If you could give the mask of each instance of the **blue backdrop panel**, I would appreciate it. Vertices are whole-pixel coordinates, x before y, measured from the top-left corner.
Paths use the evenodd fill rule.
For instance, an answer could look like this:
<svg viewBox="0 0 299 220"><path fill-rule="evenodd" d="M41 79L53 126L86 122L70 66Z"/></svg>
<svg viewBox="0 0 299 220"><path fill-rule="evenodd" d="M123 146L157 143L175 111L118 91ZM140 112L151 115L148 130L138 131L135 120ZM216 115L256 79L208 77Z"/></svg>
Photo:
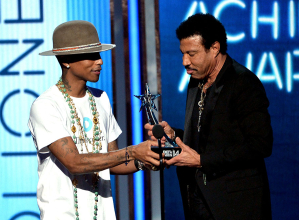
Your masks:
<svg viewBox="0 0 299 220"><path fill-rule="evenodd" d="M163 119L173 126L183 128L184 121L186 94L186 87L189 79L182 65L182 58L179 48L179 42L176 38L175 31L179 24L190 15L200 12L212 14L222 22L228 32L228 54L233 58L254 72L264 84L270 103L269 111L271 115L274 134L273 154L266 161L270 184L273 215L273 219L294 219L298 216L299 196L298 178L299 152L298 148L299 136L296 131L299 124L299 104L298 100L299 90L299 48L298 44L299 32L299 1L287 1L283 0L271 1L230 0L224 1L211 0L199 1L171 1L159 0L160 19L161 57L162 87L162 99ZM182 219L183 214L175 169L165 172L165 182L166 188L173 196L166 201L166 215L167 219ZM169 208L177 207L176 212Z"/></svg>
<svg viewBox="0 0 299 220"><path fill-rule="evenodd" d="M97 28L101 42L106 43L111 43L110 12L109 0L91 0L85 1L53 0L49 1L39 0L1 0L0 5L0 99L0 180L0 208L1 212L0 219L39 219L39 212L36 200L36 189L38 181L36 151L30 134L27 125L31 105L35 98L58 81L61 71L55 57L42 57L37 54L52 48L52 34L56 26L68 20L81 19L92 22ZM104 63L100 81L92 86L105 90L112 101L112 94L111 51L101 54Z"/></svg>

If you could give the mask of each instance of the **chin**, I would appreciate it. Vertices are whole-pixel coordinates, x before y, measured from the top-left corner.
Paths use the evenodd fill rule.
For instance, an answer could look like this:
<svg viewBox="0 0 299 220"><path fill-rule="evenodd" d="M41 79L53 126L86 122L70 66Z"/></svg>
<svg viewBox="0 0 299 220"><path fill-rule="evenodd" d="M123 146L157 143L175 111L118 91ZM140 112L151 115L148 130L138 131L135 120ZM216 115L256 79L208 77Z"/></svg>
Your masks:
<svg viewBox="0 0 299 220"><path fill-rule="evenodd" d="M201 80L205 78L204 76L200 76L194 75L196 76L192 75L191 77L198 80Z"/></svg>
<svg viewBox="0 0 299 220"><path fill-rule="evenodd" d="M87 80L87 81L92 82L94 83L99 81L99 76L94 76L96 77L91 77L88 79Z"/></svg>
<svg viewBox="0 0 299 220"><path fill-rule="evenodd" d="M98 82L98 80L87 80L90 82L94 83Z"/></svg>

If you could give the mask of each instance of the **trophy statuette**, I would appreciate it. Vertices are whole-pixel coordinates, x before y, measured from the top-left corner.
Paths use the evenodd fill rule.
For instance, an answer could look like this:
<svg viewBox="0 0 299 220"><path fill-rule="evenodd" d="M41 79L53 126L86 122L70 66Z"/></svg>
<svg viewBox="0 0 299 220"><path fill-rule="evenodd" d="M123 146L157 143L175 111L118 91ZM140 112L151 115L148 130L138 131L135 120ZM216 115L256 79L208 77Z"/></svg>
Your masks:
<svg viewBox="0 0 299 220"><path fill-rule="evenodd" d="M147 117L149 124L154 125L159 124L158 121L155 116L153 110L154 110L158 111L153 101L155 99L161 96L159 95L161 94L153 95L151 94L149 88L148 84L146 82L145 89L145 93L141 95L134 95L134 96L142 101L141 107L140 110L145 109ZM165 147L163 147L163 153L165 154L165 158L168 159L178 155L181 151L181 150L175 142L167 136L165 132L163 130L163 136L166 138ZM157 147L152 147L152 151L153 151L157 153L159 152L159 148Z"/></svg>

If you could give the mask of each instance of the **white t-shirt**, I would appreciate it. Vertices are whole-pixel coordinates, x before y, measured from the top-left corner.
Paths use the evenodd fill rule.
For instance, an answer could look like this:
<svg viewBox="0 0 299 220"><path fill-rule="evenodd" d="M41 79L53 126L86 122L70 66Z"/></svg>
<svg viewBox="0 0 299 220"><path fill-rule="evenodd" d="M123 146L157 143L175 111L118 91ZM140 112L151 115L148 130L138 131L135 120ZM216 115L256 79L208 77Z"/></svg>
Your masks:
<svg viewBox="0 0 299 220"><path fill-rule="evenodd" d="M56 86L52 86L34 101L32 105L28 125L32 135L38 154L38 170L39 180L37 190L37 199L41 214L41 219L45 220L64 219L62 220L76 219L75 215L74 200L72 181L74 177L49 150L48 146L52 143L64 137L73 136L71 129L71 116L70 109L62 94ZM97 109L99 113L99 123L101 132L100 137L102 144L101 154L107 152L108 144L117 139L121 131L113 115L110 103L107 94L99 89L99 97L94 96ZM79 219L93 219L94 213L95 199L94 190L92 187L92 174L75 175L78 181L77 190ZM99 190L97 219L101 219L111 220L115 219L115 214L111 192L110 175L110 169L99 172L100 179L98 185ZM86 93L85 97L79 98L72 97L77 112L88 138L93 138L93 118L88 99L89 95ZM79 153L81 153L81 143L76 144ZM75 135L79 138L79 127L76 125L77 130ZM88 144L89 152L92 152L92 146ZM83 154L87 152L83 144Z"/></svg>

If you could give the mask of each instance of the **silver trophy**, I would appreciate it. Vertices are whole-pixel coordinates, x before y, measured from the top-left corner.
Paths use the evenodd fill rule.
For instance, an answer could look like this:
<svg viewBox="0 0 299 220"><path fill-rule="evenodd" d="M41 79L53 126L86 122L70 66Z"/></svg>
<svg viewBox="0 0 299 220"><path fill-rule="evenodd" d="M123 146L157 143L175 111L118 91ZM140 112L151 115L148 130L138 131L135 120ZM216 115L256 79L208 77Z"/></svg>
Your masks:
<svg viewBox="0 0 299 220"><path fill-rule="evenodd" d="M134 96L142 101L141 107L140 110L145 109L149 124L154 125L159 124L157 119L156 118L154 113L153 110L154 110L158 111L153 101L155 99L161 96L159 95L161 94L153 95L151 94L149 88L148 84L146 82L145 89L145 94L139 95L134 95ZM165 146L163 150L164 155L165 153L165 158L171 158L178 155L179 154L181 150L176 143L167 136L164 131L163 135L166 139ZM155 147L151 147L153 151L156 151Z"/></svg>

